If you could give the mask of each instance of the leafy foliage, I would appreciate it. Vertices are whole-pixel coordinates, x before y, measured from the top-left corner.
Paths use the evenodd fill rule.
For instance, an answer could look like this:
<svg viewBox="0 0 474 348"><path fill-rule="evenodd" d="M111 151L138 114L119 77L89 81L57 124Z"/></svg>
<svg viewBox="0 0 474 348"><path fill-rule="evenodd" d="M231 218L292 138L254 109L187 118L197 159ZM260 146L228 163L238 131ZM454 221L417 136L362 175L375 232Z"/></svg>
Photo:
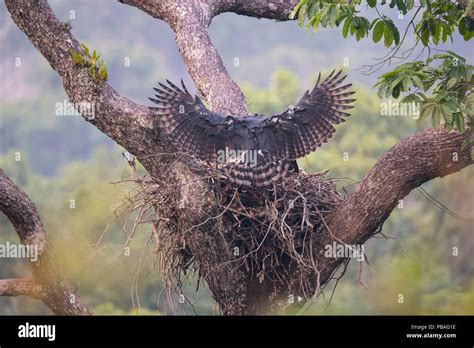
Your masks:
<svg viewBox="0 0 474 348"><path fill-rule="evenodd" d="M417 44L426 47L446 42L449 38L453 41L453 33L457 31L466 41L474 38L474 21L470 16L474 5L474 1L469 1L465 8L456 1L442 0L421 0L417 6L413 0L369 0L365 1L359 0L349 2L343 1L315 0L301 0L291 15L297 18L301 26L307 21L306 28L331 27L338 27L342 25L342 34L345 39L349 33L358 41L369 36L372 30L372 40L377 43L383 40L384 47L393 47L394 55L403 42L409 30L412 29ZM402 92L409 93L401 101L405 103L410 102L421 103L421 119L430 116L434 128L443 123L448 130L456 129L462 133L465 129L465 123L473 123L473 66L466 63L466 59L449 50L441 54L430 56L424 61L418 60L413 62L401 64L393 70L380 76L377 84L379 96L399 98ZM397 9L400 17L413 12L410 22L400 38L400 30L391 19L384 15L380 9L385 6ZM366 18L359 15L358 7L362 6L364 1L369 9L375 10L377 17L371 22ZM473 135L468 143L474 144Z"/></svg>
<svg viewBox="0 0 474 348"><path fill-rule="evenodd" d="M338 27L342 25L342 33L345 39L349 33L358 41L369 36L370 31L372 31L372 41L379 42L383 36L385 47L390 47L394 42L397 46L401 42L399 29L390 18L382 14L378 8L385 6L397 9L400 17L414 11L413 22L415 36L427 47L431 41L436 45L441 41L446 42L449 36L450 39L457 28L466 41L474 37L474 20L468 15L472 9L472 0L465 10L456 2L445 0L421 0L417 6L414 0L392 0L388 2L384 0L379 1L375 0L356 0L348 2L343 0L301 0L291 14L291 18L296 18L302 27L307 20L306 27L316 30L320 27ZM357 8L364 3L376 12L377 18L370 22L366 17L360 16L360 12ZM422 17L416 22L417 14L422 11Z"/></svg>
<svg viewBox="0 0 474 348"><path fill-rule="evenodd" d="M473 73L473 66L466 63L464 58L450 51L440 54L436 54L424 61L418 61L402 64L392 71L379 76L379 82L374 86L378 86L378 93L380 97L391 97L398 98L403 91L408 93L400 102L405 103L421 103L421 119L431 116L432 126L437 127L443 123L448 130L456 129L463 133L466 119L472 124L474 120L473 106L474 102L473 88L474 84ZM473 135L469 141L474 144ZM430 92L430 98L425 94Z"/></svg>
<svg viewBox="0 0 474 348"><path fill-rule="evenodd" d="M89 74L96 82L103 80L107 80L108 76L106 68L104 61L100 59L100 55L97 54L96 50L92 51L92 56L88 47L83 43L81 43L81 47L85 53L83 54L71 50L71 57L74 62L82 67L86 67Z"/></svg>

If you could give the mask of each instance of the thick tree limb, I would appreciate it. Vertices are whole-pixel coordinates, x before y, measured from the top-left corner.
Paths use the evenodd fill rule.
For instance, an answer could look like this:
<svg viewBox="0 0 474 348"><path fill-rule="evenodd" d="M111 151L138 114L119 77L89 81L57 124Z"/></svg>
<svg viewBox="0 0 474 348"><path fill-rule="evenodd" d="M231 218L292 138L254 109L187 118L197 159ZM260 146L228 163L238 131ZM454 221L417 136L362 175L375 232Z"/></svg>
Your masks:
<svg viewBox="0 0 474 348"><path fill-rule="evenodd" d="M299 2L299 0L257 0L253 1L239 0L220 0L212 2L211 9L212 17L224 12L232 12L237 14L260 18L272 19L279 21L285 21L290 20L289 16L295 7Z"/></svg>
<svg viewBox="0 0 474 348"><path fill-rule="evenodd" d="M120 2L136 7L155 17L163 20L168 23L176 34L176 43L183 58L189 73L193 79L202 95L209 104L210 109L219 112L234 115L246 115L248 111L244 96L240 89L230 77L216 49L210 39L207 29L212 19L215 3L211 1L203 1L199 2L191 0L175 1L171 0L159 1L129 0L121 0Z"/></svg>
<svg viewBox="0 0 474 348"><path fill-rule="evenodd" d="M91 117L83 117L136 156L141 156L144 162L154 167L157 162L156 153L170 152L166 140L161 136L154 123L155 119L146 106L139 105L120 95L109 85L104 82L94 82L85 69L76 65L71 58L71 50L82 52L79 42L72 35L68 26L57 19L46 1L8 0L5 3L14 21L59 75L64 85L65 90L72 103L91 103L95 108L95 115Z"/></svg>
<svg viewBox="0 0 474 348"><path fill-rule="evenodd" d="M40 298L50 308L53 313L61 315L86 315L90 313L65 276L54 261L52 247L48 241L44 228L35 206L23 190L18 187L0 170L0 210L12 223L23 245L27 245L37 252L36 261L30 261L35 281L19 280L0 280L0 294L16 296L24 294L36 298Z"/></svg>
<svg viewBox="0 0 474 348"><path fill-rule="evenodd" d="M454 173L472 164L471 153L471 147L462 148L463 141L468 138L471 130L461 134L457 132L449 132L442 128L437 129L428 129L415 134L398 143L382 156L357 187L331 215L327 223L330 230L342 241L349 245L363 244L377 232L399 202L414 189L427 181ZM322 282L328 278L334 269L335 265L326 261L322 277Z"/></svg>
<svg viewBox="0 0 474 348"><path fill-rule="evenodd" d="M122 3L138 8L152 16L168 23L176 34L176 42L189 72L201 93L213 111L235 115L246 115L248 111L244 96L240 89L231 78L225 68L221 58L211 41L207 29L211 22L213 17L224 12L233 12L259 18L267 18L279 20L288 20L289 15L299 1L269 0L246 1L238 0L204 0L200 1L188 0L175 1L171 0L118 0Z"/></svg>
<svg viewBox="0 0 474 348"><path fill-rule="evenodd" d="M400 199L404 197L412 190L427 181L454 173L473 163L471 156L471 147L462 148L463 141L470 135L470 130L463 134L456 132L449 132L442 128L428 129L410 136L392 147L386 154L381 157L355 190L333 214L333 218L328 223L330 228L335 231L339 230L338 237L350 244L364 242L369 238L376 227L381 225L395 207Z"/></svg>
<svg viewBox="0 0 474 348"><path fill-rule="evenodd" d="M209 101L209 107L214 110L225 114L236 115L246 115L248 112L244 96L240 89L230 77L224 66L222 61L208 34L206 26L200 25L196 25L195 19L189 19L183 18L182 24L176 30L176 43L187 67L189 73L195 82L204 98Z"/></svg>

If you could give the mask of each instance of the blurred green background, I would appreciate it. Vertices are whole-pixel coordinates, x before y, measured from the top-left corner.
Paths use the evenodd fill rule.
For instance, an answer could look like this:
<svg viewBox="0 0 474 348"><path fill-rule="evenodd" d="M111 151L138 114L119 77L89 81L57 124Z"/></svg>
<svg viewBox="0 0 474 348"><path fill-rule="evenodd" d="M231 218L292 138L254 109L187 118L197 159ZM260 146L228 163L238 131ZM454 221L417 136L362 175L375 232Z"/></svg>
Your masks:
<svg viewBox="0 0 474 348"><path fill-rule="evenodd" d="M55 115L55 105L67 99L58 76L13 23L3 2L0 6L1 79L0 140L0 166L35 202L58 255L59 262L91 310L98 314L213 314L214 303L205 287L196 292L192 281L184 291L193 305L170 305L166 300L156 265L156 254L151 246L144 248L150 234L149 228L141 227L132 243L130 255L125 255L119 245L124 242L123 217L113 219L115 210L130 193L131 185L112 183L130 175L130 169L123 159L120 147L79 117L59 117ZM398 141L420 129L430 127L408 117L380 117L381 102L371 88L376 76L363 76L356 69L383 55L383 48L366 41L344 40L338 30L325 30L316 34L304 31L294 23L281 23L226 14L213 19L210 34L230 74L242 88L252 111L264 113L278 112L297 101L306 88L310 88L319 70L326 72L342 65L344 58L348 58L351 81L355 82L357 100L356 107L349 121L339 126L335 138L321 149L299 161L306 171L330 170L332 176L342 178L341 187L351 190L355 181L360 180L382 154ZM474 314L473 223L446 214L415 189L404 201L403 208L395 210L385 224L382 236L370 240L365 246L370 265L364 264L361 277L358 261L351 261L346 275L339 283L330 304L332 282L316 303L306 307L302 314ZM133 8L111 1L50 1L58 18L71 23L74 35L92 49L96 49L107 63L110 84L120 92L135 101L148 104L147 99L157 81L166 78L176 82L183 76L191 91L195 90L175 45L173 33L167 25ZM471 166L459 173L424 184L423 188L460 216L473 218L473 170ZM50 310L39 301L21 298L0 298L0 314L50 314ZM21 277L28 274L28 264L22 260L0 259L0 278ZM0 215L0 243L19 241L6 218ZM447 48L467 57L472 56L472 47L458 39ZM108 226L107 234L99 247L94 246ZM344 152L349 153L349 161L342 160ZM70 208L70 199L75 199L75 209ZM19 152L22 161L14 161ZM458 248L458 255L453 255L453 248ZM22 65L15 67L18 57ZM400 293L405 301L398 302Z"/></svg>

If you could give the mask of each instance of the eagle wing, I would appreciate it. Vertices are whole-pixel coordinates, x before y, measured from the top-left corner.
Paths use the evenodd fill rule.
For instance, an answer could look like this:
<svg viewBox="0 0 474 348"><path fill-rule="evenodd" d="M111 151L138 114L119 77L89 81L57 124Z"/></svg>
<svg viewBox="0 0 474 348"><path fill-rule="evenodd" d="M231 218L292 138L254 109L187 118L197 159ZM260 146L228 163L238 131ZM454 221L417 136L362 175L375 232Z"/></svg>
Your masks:
<svg viewBox="0 0 474 348"><path fill-rule="evenodd" d="M342 71L333 72L319 84L320 78L311 92L307 91L295 107L291 107L282 113L273 116L249 117L227 116L208 110L197 96L193 98L181 80L182 90L167 80L168 85L159 84L159 88L155 88L156 96L149 99L158 105L150 108L158 113L160 129L170 136L172 142L178 150L205 161L211 162L215 161L219 152L228 148L234 150L253 150L258 152L257 164L254 168L247 163L238 163L228 168L223 168L231 182L246 186L269 187L273 182L286 175L291 161L306 155L327 141L335 131L334 125L344 121L349 114L343 111L352 108L353 99L347 99L355 92L345 92L352 84L339 86L346 76L341 76Z"/></svg>
<svg viewBox="0 0 474 348"><path fill-rule="evenodd" d="M260 150L267 152L277 158L283 158L293 160L305 156L330 139L335 131L334 125L345 121L345 117L350 115L344 111L352 108L352 104L356 99L347 99L355 92L345 92L352 84L340 85L348 75L341 76L342 71L337 72L333 71L320 84L320 74L316 85L311 92L307 91L295 107L291 107L282 113L262 118L259 139Z"/></svg>
<svg viewBox="0 0 474 348"><path fill-rule="evenodd" d="M156 93L154 98L148 98L158 106L149 108L156 111L159 116L158 122L160 129L170 136L170 138L177 149L183 152L205 161L210 161L215 160L218 149L224 149L232 139L233 135L230 131L231 127L235 120L233 117L215 113L207 109L198 96L192 97L181 79L182 89L167 80L168 86L159 82L160 88L154 88Z"/></svg>

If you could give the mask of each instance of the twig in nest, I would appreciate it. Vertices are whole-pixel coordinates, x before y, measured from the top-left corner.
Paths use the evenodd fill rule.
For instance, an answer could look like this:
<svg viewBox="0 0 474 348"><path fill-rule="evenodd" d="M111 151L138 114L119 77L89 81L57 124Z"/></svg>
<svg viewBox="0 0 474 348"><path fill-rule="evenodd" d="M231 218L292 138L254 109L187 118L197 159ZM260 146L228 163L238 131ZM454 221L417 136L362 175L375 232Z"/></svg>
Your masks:
<svg viewBox="0 0 474 348"><path fill-rule="evenodd" d="M209 215L200 222L192 224L180 208L182 186L190 183L166 183L151 177L142 177L137 179L137 191L127 199L117 212L117 216L135 211L138 213L132 226L128 226L125 245L135 232L138 224L154 222L151 237L156 244L157 262L168 300L172 301L172 293L182 294L182 286L191 279L198 282L201 277L207 278L223 267L230 268L231 272L243 268L260 282L270 282L273 286L288 289L288 293L298 294L306 297L315 296L323 290L321 283L321 273L317 266L315 250L318 246L317 242L323 236L332 236L324 220L325 215L332 211L343 199L336 189L336 180L324 177L325 173L308 175L301 173L292 175L285 180L284 185L277 185L272 192L256 192L233 189L220 183L215 173L210 170L204 178L215 191L215 201L209 211ZM227 247L228 259L204 275L196 263L186 243L188 234L197 230L220 235ZM235 256L235 247L239 251Z"/></svg>

